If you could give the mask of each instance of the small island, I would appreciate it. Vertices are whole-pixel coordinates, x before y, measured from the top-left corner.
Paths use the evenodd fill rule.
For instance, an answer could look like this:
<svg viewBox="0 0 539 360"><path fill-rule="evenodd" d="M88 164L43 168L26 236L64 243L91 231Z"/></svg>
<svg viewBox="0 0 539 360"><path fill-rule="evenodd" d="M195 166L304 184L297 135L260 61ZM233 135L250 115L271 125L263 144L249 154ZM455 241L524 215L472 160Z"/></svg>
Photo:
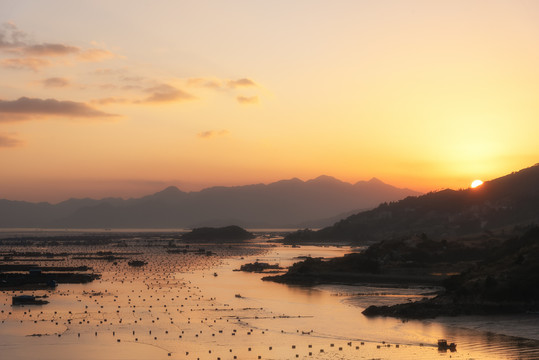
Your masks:
<svg viewBox="0 0 539 360"><path fill-rule="evenodd" d="M196 228L189 232L182 235L181 240L189 242L240 242L255 238L255 235L238 226L233 225L231 226L217 228L209 227Z"/></svg>
<svg viewBox="0 0 539 360"><path fill-rule="evenodd" d="M361 281L365 275L370 279L375 274L379 273L379 265L377 262L367 258L364 254L354 253L340 257L331 259L315 258L308 257L304 261L298 262L291 266L285 274L265 277L261 280L298 285L304 285L308 286L327 283L353 283Z"/></svg>
<svg viewBox="0 0 539 360"><path fill-rule="evenodd" d="M282 270L282 268L278 265L280 264L271 264L263 262L259 262L257 261L253 263L249 263L241 265L239 270L234 270L236 271L251 272L261 273L266 272L266 273L271 272L278 270Z"/></svg>

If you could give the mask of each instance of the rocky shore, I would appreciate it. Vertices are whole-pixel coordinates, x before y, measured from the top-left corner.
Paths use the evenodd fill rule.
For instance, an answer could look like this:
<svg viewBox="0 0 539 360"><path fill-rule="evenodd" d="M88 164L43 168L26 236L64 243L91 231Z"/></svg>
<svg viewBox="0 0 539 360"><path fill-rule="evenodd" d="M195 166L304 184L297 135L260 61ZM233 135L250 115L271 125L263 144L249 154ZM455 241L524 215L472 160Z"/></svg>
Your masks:
<svg viewBox="0 0 539 360"><path fill-rule="evenodd" d="M432 299L413 303L390 306L370 306L363 313L368 316L389 316L405 318L415 318L445 316L535 312L539 311L539 227L533 227L520 237L509 239L500 246L492 251L485 259L461 274L449 278L444 282L445 292Z"/></svg>
<svg viewBox="0 0 539 360"><path fill-rule="evenodd" d="M481 299L472 299L474 298L455 300L456 299L443 295L430 299L426 299L410 303L406 303L389 306L378 306L372 305L365 309L362 313L367 316L371 317L376 316L386 316L407 319L417 319L434 318L442 316L481 315L515 314L519 313L534 312L539 310L539 303L527 302L498 302L492 301L488 302Z"/></svg>
<svg viewBox="0 0 539 360"><path fill-rule="evenodd" d="M308 258L291 266L285 274L266 277L262 280L299 285L314 285L328 283L360 284L391 284L395 286L420 285L442 285L446 290L434 298L390 306L368 306L363 313L368 316L389 316L403 318L431 318L439 316L478 315L535 312L539 311L539 227L530 227L521 235L514 235L503 241L492 234L487 236L474 239L466 238L451 242L430 240L424 233L413 238L382 242L371 246L365 252L332 259Z"/></svg>

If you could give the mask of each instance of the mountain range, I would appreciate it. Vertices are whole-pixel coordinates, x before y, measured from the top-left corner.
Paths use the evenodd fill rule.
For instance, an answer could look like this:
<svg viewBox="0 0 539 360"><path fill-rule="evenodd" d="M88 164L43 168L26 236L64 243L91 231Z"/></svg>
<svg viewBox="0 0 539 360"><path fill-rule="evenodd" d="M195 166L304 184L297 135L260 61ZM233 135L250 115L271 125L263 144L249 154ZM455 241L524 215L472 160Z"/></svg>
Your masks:
<svg viewBox="0 0 539 360"><path fill-rule="evenodd" d="M329 176L322 176L306 181L295 178L267 184L258 184L230 187L217 186L194 192L184 192L173 186L151 195L129 199L113 198L97 199L70 199L57 204L4 200L0 200L0 227L7 228L150 228L187 228L205 226L221 226L233 224L245 227L265 227L269 228L306 226L319 227L328 225L340 218L361 210L372 208L383 202L394 201L410 196L415 196L420 194L412 190L398 188L384 183L376 178L351 184Z"/></svg>
<svg viewBox="0 0 539 360"><path fill-rule="evenodd" d="M383 240L403 238L422 233L435 238L454 238L500 229L533 224L539 224L539 163L531 167L485 182L480 187L461 190L443 190L415 197L408 197L397 202L383 203L373 209L352 215L318 231L302 230L289 234L285 241L347 241L357 243L371 243Z"/></svg>

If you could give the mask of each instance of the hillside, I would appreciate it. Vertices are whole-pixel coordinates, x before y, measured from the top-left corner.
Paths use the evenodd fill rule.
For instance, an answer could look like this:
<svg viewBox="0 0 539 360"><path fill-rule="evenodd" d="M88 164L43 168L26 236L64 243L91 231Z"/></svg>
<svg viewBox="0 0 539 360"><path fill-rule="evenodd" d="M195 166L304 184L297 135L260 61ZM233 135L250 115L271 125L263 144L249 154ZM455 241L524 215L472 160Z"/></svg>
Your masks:
<svg viewBox="0 0 539 360"><path fill-rule="evenodd" d="M372 208L385 201L394 201L417 193L408 189L400 189L384 183L377 179L350 184L328 176L321 176L315 179L304 181L297 179L283 180L268 184L259 184L231 187L214 187L195 192L184 192L175 187L169 187L157 193L140 198L126 200L115 198L109 198L100 200L86 199L72 199L56 204L0 200L0 227L88 228L188 228L237 224L243 227L295 227L299 224L316 224L319 219L330 219L339 214L348 213L353 210Z"/></svg>
<svg viewBox="0 0 539 360"><path fill-rule="evenodd" d="M363 313L369 316L391 316L407 318L421 318L448 315L452 316L464 314L487 314L538 311L539 305L539 227L533 227L521 236L509 239L499 246L487 252L484 259L459 275L453 276L445 280L444 285L446 292L434 298L413 303L408 303L391 306L370 306Z"/></svg>
<svg viewBox="0 0 539 360"><path fill-rule="evenodd" d="M316 241L346 241L358 243L370 243L386 239L406 237L418 233L425 233L432 237L455 237L522 224L539 223L539 164L487 182L478 188L461 190L444 190L415 197L409 197L396 202L380 204L377 208L350 216L318 231L302 230L291 234L284 239L289 242Z"/></svg>

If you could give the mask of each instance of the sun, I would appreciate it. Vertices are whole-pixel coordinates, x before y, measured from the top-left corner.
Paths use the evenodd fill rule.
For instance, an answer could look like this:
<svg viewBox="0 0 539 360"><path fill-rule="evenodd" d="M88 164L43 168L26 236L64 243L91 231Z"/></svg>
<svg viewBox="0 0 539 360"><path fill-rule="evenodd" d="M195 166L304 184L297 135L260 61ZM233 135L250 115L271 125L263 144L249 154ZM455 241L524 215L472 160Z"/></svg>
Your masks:
<svg viewBox="0 0 539 360"><path fill-rule="evenodd" d="M481 186L483 183L483 181L479 180L474 180L471 184L471 188L475 188Z"/></svg>

